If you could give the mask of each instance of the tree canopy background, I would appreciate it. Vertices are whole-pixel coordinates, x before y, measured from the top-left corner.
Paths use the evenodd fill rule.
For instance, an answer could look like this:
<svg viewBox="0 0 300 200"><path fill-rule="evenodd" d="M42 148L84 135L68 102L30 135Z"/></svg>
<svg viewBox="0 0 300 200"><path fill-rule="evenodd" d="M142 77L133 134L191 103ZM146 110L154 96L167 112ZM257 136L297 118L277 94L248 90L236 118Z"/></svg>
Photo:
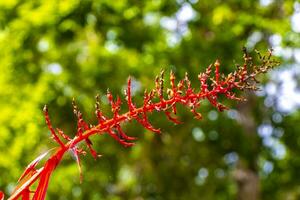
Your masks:
<svg viewBox="0 0 300 200"><path fill-rule="evenodd" d="M110 1L106 0L74 0L54 1L31 0L0 0L0 187L7 195L13 190L20 175L27 164L40 154L54 146L43 119L42 106L48 104L53 124L72 136L76 128L76 120L72 113L71 101L74 96L85 116L91 123L96 121L94 115L94 96L98 93L104 96L108 87L113 93L124 97L123 90L129 75L133 78L134 100L141 103L143 90L154 87L154 78L163 67L168 73L172 69L180 79L187 70L194 85L198 84L196 75L218 58L221 62L221 71L227 73L235 69L235 65L242 62L242 47L246 46L250 51L257 49L264 51L272 46L282 63L280 67L261 79L265 85L255 94L246 93L249 102L239 104L227 103L232 109L221 114L207 104L202 106L203 120L197 121L185 110L180 108L180 116L184 124L175 126L158 113L151 114L151 121L163 130L162 136L154 135L136 123L126 125L127 134L140 137L134 148L124 148L107 136L94 137L95 148L103 155L97 162L89 155L82 158L84 180L81 185L76 164L71 156L65 158L51 178L47 199L150 199L300 199L300 113L297 109L300 105L299 81L300 67L300 2L290 0L246 0L208 1L188 0L157 0L149 1L127 0ZM107 102L103 97L101 106L109 114Z"/></svg>

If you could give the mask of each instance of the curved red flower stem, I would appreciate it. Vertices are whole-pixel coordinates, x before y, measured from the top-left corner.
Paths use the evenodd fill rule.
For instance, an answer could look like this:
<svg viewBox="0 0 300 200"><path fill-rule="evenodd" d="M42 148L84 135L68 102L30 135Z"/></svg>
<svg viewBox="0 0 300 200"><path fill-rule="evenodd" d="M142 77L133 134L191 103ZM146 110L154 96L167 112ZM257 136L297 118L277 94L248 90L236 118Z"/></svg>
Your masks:
<svg viewBox="0 0 300 200"><path fill-rule="evenodd" d="M102 123L86 131L79 136L75 136L72 140L68 142L63 146L59 147L59 148L49 159L46 163L44 167L36 174L32 180L22 188L28 188L45 172L49 171L49 166L53 166L56 167L62 159L64 154L70 149L71 149L79 143L85 140L91 136L98 133L104 133L108 130L115 126L115 125L130 119L133 112L135 116L136 115L146 112L151 112L160 108L164 108L168 107L177 103L181 103L185 104L189 99L197 99L199 100L211 95L212 94L218 94L226 92L234 87L232 86L220 90L219 88L211 91L207 93L200 92L199 94L191 94L187 96L183 97L175 97L171 99L162 101L152 104L148 105L144 107L136 108L114 118L109 119ZM11 196L8 200L14 200L19 198L22 194L24 190L20 190L20 192L15 194ZM44 199L44 196L39 196L35 199ZM50 178L50 173L46 177ZM45 181L47 185L49 181ZM51 173L54 169L49 172ZM41 194L45 195L46 193ZM50 165L49 163L53 163Z"/></svg>
<svg viewBox="0 0 300 200"><path fill-rule="evenodd" d="M171 116L171 114L176 115L176 104L180 103L190 108L196 119L202 119L201 114L196 111L203 99L207 99L210 103L220 111L227 109L227 107L218 102L218 96L223 95L229 99L238 101L245 100L234 95L233 89L242 90L246 89L251 90L256 90L257 75L264 73L278 64L278 62L271 60L271 50L268 56L261 57L261 63L258 67L252 63L252 59L246 51L244 54L244 62L243 66L239 66L236 71L225 76L219 72L220 63L217 60L214 65L214 77L211 77L212 65L209 66L204 73L199 74L198 78L201 85L198 93L193 89L186 73L185 79L179 81L177 87L175 84L175 77L172 71L170 74L170 81L171 89L167 89L168 98L164 99L164 71L161 72L160 77L156 77L154 90L144 94L144 104L138 108L134 105L131 95L131 79L128 80L126 95L127 103L129 111L123 114L119 114L121 102L121 100L118 96L115 102L112 95L108 90L107 97L112 109L113 115L112 119L107 119L100 110L99 96L96 97L96 115L98 119L98 125L90 127L83 119L81 114L74 100L73 102L73 109L74 113L77 117L77 125L78 127L76 136L72 138L64 134L62 130L53 128L49 117L47 107L44 108L46 123L51 133L53 140L60 145L40 169L34 169L39 161L46 156L49 151L43 154L33 161L25 170L19 180L19 184L11 196L8 200L15 200L21 197L24 200L30 199L30 187L39 179L38 185L36 189L33 193L33 200L44 200L45 198L50 178L53 172L67 151L71 151L74 154L81 174L80 158L78 154L85 153L82 149L78 148L78 144L84 140L91 153L94 158L98 157L97 153L92 147L92 143L89 137L96 134L102 134L107 133L125 147L133 146L135 144L129 141L137 139L136 138L128 136L122 131L120 124L132 119L136 120L146 128L156 133L160 133L160 130L153 128L148 119L147 114L156 111L165 113L169 120L177 124L181 123L177 119ZM151 102L155 97L159 101L155 103ZM65 143L61 140L63 139L68 141Z"/></svg>

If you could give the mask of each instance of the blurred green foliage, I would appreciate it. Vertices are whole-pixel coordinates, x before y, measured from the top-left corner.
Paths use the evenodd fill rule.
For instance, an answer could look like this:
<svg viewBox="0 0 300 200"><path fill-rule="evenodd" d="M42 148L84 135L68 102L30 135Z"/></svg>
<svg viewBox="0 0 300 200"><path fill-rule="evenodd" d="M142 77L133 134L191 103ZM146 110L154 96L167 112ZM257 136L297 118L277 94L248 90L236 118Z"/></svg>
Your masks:
<svg viewBox="0 0 300 200"><path fill-rule="evenodd" d="M45 125L42 112L43 105L48 104L54 125L61 128L70 135L74 134L76 127L75 118L72 114L71 99L75 97L88 122L95 123L95 118L93 114L94 96L98 93L103 95L108 87L113 93L124 97L123 90L129 75L134 79L134 99L138 104L142 102L143 90L153 88L155 75L163 68L168 71L173 70L180 79L187 70L194 85L198 84L196 75L217 58L221 60L223 73L234 70L234 64L242 61L241 47L245 45L251 50L255 48L265 51L270 45L270 37L275 34L282 36L282 46L295 48L300 46L300 35L291 29L290 18L294 13L296 1L212 0L208 1L162 0L145 1L131 0L110 1L106 0L74 0L54 1L30 0L0 0L0 187L7 195L12 191L25 166L38 155L55 145L49 138L49 133ZM175 126L158 113L153 113L150 118L156 126L162 128L163 134L159 136L153 134L134 123L124 125L128 134L140 137L137 145L129 149L124 148L106 135L94 137L94 147L104 156L95 162L89 154L83 159L84 182L80 184L76 164L71 156L66 156L51 178L47 199L137 199L235 199L240 191L239 183L234 174L237 169L248 169L259 176L261 199L300 199L299 177L300 157L300 115L296 110L284 116L281 121L272 121L276 107L265 108L263 96L248 95L250 102L238 105L227 102L231 107L239 109L222 113L218 113L207 104L202 105L203 121L195 121L188 112L180 108L180 117L184 124ZM284 156L279 156L267 146L257 132L259 126L266 122L285 133L276 140L285 150ZM107 102L103 97L103 110L109 114ZM282 63L294 63L293 59L282 59Z"/></svg>

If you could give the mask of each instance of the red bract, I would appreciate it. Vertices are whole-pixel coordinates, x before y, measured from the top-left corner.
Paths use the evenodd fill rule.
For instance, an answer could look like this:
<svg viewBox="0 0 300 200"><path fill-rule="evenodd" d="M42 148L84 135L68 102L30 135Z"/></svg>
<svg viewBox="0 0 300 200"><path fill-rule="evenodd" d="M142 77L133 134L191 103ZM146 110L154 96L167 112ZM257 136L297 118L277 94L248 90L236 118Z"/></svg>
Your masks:
<svg viewBox="0 0 300 200"><path fill-rule="evenodd" d="M164 83L164 70L155 80L155 88L149 92L145 91L143 104L139 107L134 104L131 91L131 79L129 78L127 84L127 88L125 92L128 109L128 112L121 114L120 111L122 101L120 97L114 98L111 92L107 90L107 96L113 115L110 119L105 116L100 109L99 95L96 96L95 112L98 122L96 125L90 125L85 121L74 100L73 101L73 111L77 119L77 132L74 138L67 136L61 129L53 128L48 113L48 109L46 105L44 108L44 113L47 125L51 133L53 139L58 145L55 152L53 152L43 166L37 169L38 164L50 151L43 154L29 164L19 179L19 183L9 199L14 200L20 198L27 200L28 199L41 200L45 199L46 194L50 178L53 172L63 157L66 152L70 152L75 159L78 165L80 173L80 180L82 180L80 158L80 154L86 155L85 151L77 146L80 142L84 141L93 157L96 159L100 156L92 147L93 144L89 137L96 134L101 135L106 133L126 148L134 145L133 141L138 138L128 136L122 129L121 124L135 120L147 129L155 133L161 133L160 129L153 127L147 116L154 111L160 112L164 112L168 119L176 124L182 123L175 117L177 113L176 108L176 104L181 104L189 108L197 120L201 119L202 115L198 111L202 101L206 99L221 112L228 108L222 104L218 100L221 94L229 99L240 101L245 99L237 97L233 90L256 90L257 75L264 73L278 64L277 62L271 59L271 50L268 55L263 57L259 54L261 64L254 65L251 58L245 50L244 55L244 64L237 67L237 70L231 73L226 76L220 73L220 62L217 60L214 64L214 70L212 64L207 68L204 73L200 73L198 77L200 84L197 89L192 86L187 73L182 81L180 79L176 85L174 72L170 72L170 88L165 88ZM36 182L38 183L35 189L31 187ZM0 200L4 197L0 191Z"/></svg>

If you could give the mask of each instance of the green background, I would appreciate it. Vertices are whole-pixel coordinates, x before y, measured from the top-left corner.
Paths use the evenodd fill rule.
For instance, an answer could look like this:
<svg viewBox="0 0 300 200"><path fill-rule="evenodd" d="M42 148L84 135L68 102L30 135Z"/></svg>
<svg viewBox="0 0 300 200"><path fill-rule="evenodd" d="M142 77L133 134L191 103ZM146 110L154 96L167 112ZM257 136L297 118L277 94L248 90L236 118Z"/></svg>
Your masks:
<svg viewBox="0 0 300 200"><path fill-rule="evenodd" d="M264 51L273 46L282 66L273 72L259 78L263 81L262 92L244 94L250 100L246 103L224 102L233 109L220 113L204 101L201 110L204 120L196 121L191 114L181 106L179 115L184 124L176 125L170 123L161 113L153 113L150 118L154 125L161 128L164 133L160 136L151 133L135 122L124 125L126 132L139 138L135 147L125 149L107 135L92 137L95 148L103 156L95 161L90 154L82 158L84 179L81 185L76 163L70 155L66 156L51 178L47 199L101 199L116 200L120 199L151 200L158 199L300 199L300 131L299 92L300 30L294 22L300 10L300 1L282 0L230 0L150 1L128 0L66 0L62 1L22 0L0 0L0 188L8 195L13 189L26 165L39 155L57 144L49 139L50 134L46 127L42 112L43 105L47 103L54 126L62 129L72 137L76 130L76 120L72 113L71 101L74 96L87 121L94 124L94 97L98 92L104 97L107 87L114 93L125 97L123 92L129 74L133 79L134 101L141 106L143 90L154 87L154 78L163 67L167 72L173 70L178 78L182 78L185 72L189 73L193 86L198 87L197 75L218 58L221 62L221 71L227 73L235 69L235 64L242 62L242 47L246 46L251 52L255 48ZM102 97L102 109L111 116L107 101ZM291 91L291 86L295 96L283 96L285 91ZM284 86L284 80L290 81L288 86ZM126 104L121 109L126 111Z"/></svg>

